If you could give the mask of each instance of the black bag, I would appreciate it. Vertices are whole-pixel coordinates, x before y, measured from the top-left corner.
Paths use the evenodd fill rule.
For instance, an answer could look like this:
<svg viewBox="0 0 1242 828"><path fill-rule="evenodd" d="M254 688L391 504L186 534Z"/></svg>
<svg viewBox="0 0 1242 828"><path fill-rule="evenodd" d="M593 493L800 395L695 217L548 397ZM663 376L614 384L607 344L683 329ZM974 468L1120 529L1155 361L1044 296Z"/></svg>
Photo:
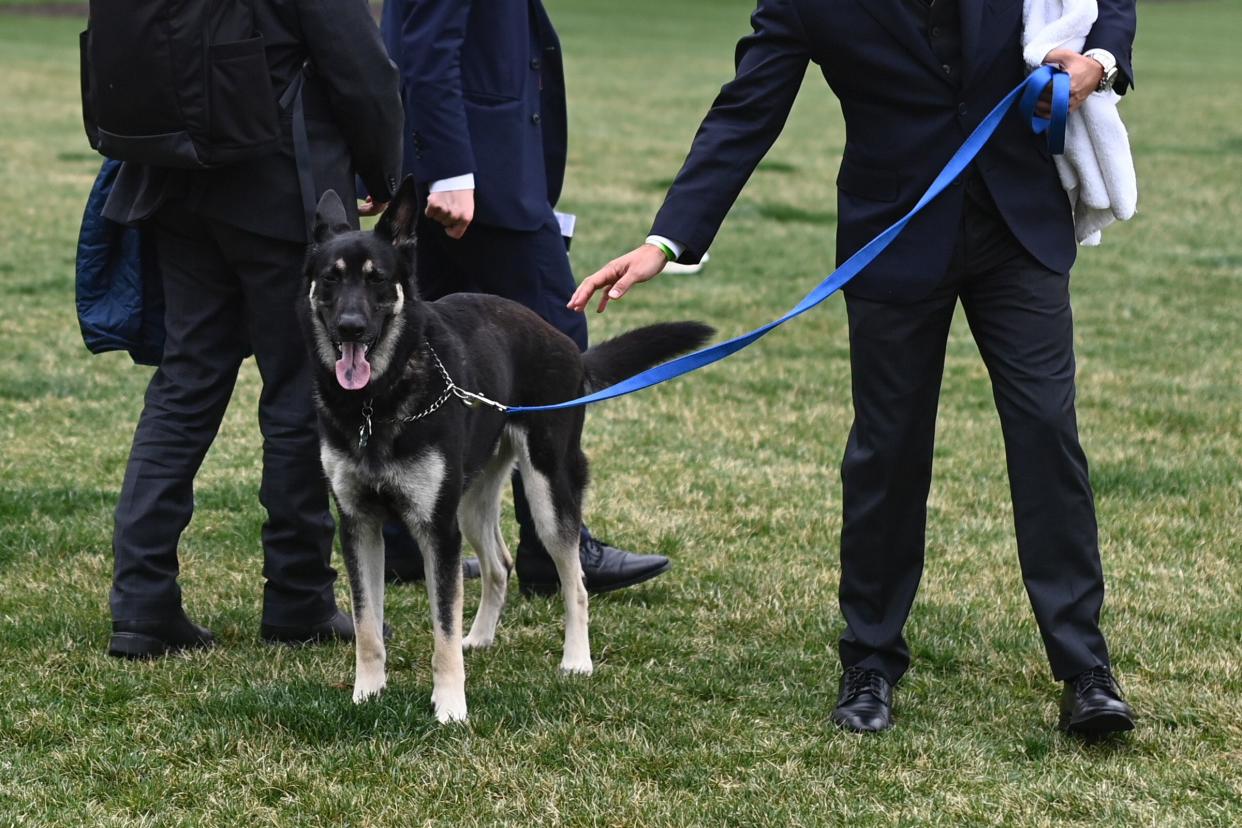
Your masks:
<svg viewBox="0 0 1242 828"><path fill-rule="evenodd" d="M279 147L278 107L265 55L263 37L255 31L253 0L90 0L88 29L80 37L82 98L86 132L92 147L107 157L157 166L196 169L217 167L269 154Z"/></svg>

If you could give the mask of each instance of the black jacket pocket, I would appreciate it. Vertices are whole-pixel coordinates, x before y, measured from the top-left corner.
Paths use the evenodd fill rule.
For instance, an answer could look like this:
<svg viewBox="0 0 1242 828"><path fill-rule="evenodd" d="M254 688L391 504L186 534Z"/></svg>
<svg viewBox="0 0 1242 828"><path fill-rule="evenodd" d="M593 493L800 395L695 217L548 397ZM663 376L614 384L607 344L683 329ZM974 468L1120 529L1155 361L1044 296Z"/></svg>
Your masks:
<svg viewBox="0 0 1242 828"><path fill-rule="evenodd" d="M836 182L837 188L841 191L864 199L885 202L895 202L899 198L903 177L894 172L861 166L845 156L842 161Z"/></svg>
<svg viewBox="0 0 1242 828"><path fill-rule="evenodd" d="M210 47L210 136L212 141L222 147L229 147L271 144L279 138L276 96L272 87L262 35L247 40L216 44Z"/></svg>

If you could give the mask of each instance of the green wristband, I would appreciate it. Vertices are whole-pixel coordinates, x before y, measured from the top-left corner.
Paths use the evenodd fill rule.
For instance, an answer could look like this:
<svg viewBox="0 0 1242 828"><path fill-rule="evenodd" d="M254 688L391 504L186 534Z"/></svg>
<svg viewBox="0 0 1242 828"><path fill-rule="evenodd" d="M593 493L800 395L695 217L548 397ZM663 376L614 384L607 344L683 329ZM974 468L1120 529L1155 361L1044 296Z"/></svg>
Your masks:
<svg viewBox="0 0 1242 828"><path fill-rule="evenodd" d="M650 242L659 248L664 254L669 262L674 262L677 258L671 248L660 242Z"/></svg>

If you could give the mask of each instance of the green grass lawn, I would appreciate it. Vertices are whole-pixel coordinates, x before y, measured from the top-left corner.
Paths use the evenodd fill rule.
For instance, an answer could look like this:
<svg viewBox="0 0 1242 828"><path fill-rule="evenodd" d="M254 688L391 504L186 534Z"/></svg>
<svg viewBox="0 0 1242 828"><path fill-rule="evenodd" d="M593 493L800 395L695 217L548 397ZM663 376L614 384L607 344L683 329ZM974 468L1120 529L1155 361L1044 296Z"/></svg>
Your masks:
<svg viewBox="0 0 1242 828"><path fill-rule="evenodd" d="M1096 489L1109 595L1103 619L1119 674L1143 721L1132 739L1089 748L1054 731L1056 694L1019 577L999 429L984 368L961 318L950 341L929 520L927 573L908 628L915 664L897 692L897 729L871 739L840 733L827 723L836 687L838 473L850 413L844 306L836 299L730 361L682 381L593 409L586 444L595 466L591 526L615 544L672 555L676 568L655 583L593 601L596 674L586 681L559 678L560 602L511 598L495 651L468 655L469 726L436 727L429 710L431 643L425 594L410 586L389 592L388 615L395 628L388 692L375 704L352 706L350 649L275 650L257 643L260 567L255 368L251 363L197 486L197 515L181 546L186 609L221 638L216 651L141 665L106 658L111 516L148 373L120 354L90 357L80 342L73 307L73 244L83 201L99 162L82 135L77 97L77 19L0 15L0 535L0 825L751 825L1235 825L1242 821L1242 405L1238 319L1242 272L1242 88L1237 83L1242 5L1232 0L1142 6L1137 90L1123 105L1140 168L1141 214L1081 256L1073 281L1077 319L1080 423ZM573 256L580 277L640 240L716 88L730 75L733 40L747 28L748 0L550 0L568 57L572 149L564 207L581 215ZM702 277L664 278L593 321L595 338L662 318L701 318L732 336L777 315L824 275L833 257L834 177L844 136L837 105L812 75L786 132L733 211ZM477 604L478 584L467 585L467 613Z"/></svg>

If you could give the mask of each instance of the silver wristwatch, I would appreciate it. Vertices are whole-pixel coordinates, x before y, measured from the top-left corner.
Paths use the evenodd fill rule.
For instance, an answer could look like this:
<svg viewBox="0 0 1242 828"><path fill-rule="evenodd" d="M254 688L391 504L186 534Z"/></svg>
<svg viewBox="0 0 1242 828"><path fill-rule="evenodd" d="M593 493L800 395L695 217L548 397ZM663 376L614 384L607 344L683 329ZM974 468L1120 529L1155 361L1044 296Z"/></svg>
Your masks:
<svg viewBox="0 0 1242 828"><path fill-rule="evenodd" d="M1085 51L1084 56L1093 59L1103 67L1104 74L1095 92L1107 92L1112 90L1117 80L1118 70L1116 59L1110 52L1104 49L1097 48Z"/></svg>

